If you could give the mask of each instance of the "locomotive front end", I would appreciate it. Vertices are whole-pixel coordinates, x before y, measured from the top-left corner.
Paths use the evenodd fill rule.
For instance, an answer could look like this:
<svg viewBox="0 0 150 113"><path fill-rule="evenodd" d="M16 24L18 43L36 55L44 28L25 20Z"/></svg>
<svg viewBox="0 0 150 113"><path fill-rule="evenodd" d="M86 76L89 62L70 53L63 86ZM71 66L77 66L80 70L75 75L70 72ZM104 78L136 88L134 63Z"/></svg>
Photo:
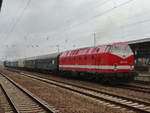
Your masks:
<svg viewBox="0 0 150 113"><path fill-rule="evenodd" d="M125 43L115 43L110 46L107 59L108 61L107 63L109 64L111 68L108 70L111 74L112 72L113 77L115 76L116 79L120 81L129 81L134 79L136 72L135 74L134 67L134 55L129 45Z"/></svg>
<svg viewBox="0 0 150 113"><path fill-rule="evenodd" d="M129 46L129 45L123 43L120 43L112 45L111 49L110 50L111 57L110 59L111 63L113 66L113 71L116 72L133 72L134 70L134 55L130 47Z"/></svg>

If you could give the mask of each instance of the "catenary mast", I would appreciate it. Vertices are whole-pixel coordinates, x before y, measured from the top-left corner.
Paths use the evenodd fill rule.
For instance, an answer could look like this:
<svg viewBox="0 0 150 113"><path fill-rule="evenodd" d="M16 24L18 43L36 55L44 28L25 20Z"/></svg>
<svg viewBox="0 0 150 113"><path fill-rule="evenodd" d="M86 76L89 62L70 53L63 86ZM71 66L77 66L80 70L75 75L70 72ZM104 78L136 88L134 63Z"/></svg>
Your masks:
<svg viewBox="0 0 150 113"><path fill-rule="evenodd" d="M1 10L3 0L0 0L0 12Z"/></svg>

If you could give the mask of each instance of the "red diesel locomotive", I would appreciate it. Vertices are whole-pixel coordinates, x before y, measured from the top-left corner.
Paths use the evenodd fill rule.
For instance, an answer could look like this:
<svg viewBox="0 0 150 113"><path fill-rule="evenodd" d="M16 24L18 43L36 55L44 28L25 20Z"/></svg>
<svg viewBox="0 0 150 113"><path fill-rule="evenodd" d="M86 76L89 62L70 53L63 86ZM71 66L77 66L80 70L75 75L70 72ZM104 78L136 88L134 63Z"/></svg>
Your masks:
<svg viewBox="0 0 150 113"><path fill-rule="evenodd" d="M63 71L68 71L77 72L80 76L82 75L85 76L90 74L91 78L92 77L100 78L106 80L111 80L111 79L115 80L119 79L120 82L121 78L123 80L132 80L134 77L134 57L133 53L128 44L124 43L112 43L114 44L104 45L103 45L95 47L83 48L83 49L67 51L62 53L59 58L59 70ZM84 75L82 74L79 73L84 73Z"/></svg>

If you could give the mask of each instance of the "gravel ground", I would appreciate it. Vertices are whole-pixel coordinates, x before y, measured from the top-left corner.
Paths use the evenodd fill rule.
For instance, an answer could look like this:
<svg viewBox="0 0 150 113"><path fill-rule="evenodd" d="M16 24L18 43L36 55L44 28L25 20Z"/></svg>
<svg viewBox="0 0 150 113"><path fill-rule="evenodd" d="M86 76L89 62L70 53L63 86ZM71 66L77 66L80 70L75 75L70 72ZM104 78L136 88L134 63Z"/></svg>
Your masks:
<svg viewBox="0 0 150 113"><path fill-rule="evenodd" d="M139 83L136 82L132 83L128 84L131 85L142 87L145 88L150 88L150 85L147 84L147 85L143 83Z"/></svg>
<svg viewBox="0 0 150 113"><path fill-rule="evenodd" d="M125 96L138 99L143 100L147 102L150 102L150 94L146 93L139 92L133 91L127 89L117 88L114 86L108 86L96 83L89 82L85 81L78 80L65 78L63 77L51 75L49 74L50 75L45 74L30 72L26 72L24 73L33 74L37 76L49 79L51 79L63 81L70 83L79 84L87 87L94 88L104 91L106 91L123 96ZM129 83L133 85L135 83Z"/></svg>
<svg viewBox="0 0 150 113"><path fill-rule="evenodd" d="M2 88L0 88L0 113L6 113L4 112L9 113L11 110L12 112L12 110L9 105L7 98L5 96L3 90L2 92ZM1 79L1 78L0 77L0 79Z"/></svg>
<svg viewBox="0 0 150 113"><path fill-rule="evenodd" d="M46 101L49 105L53 106L62 113L124 113L128 112L121 109L119 109L112 107L108 107L108 105L101 104L100 102L82 95L66 90L52 85L47 84L43 82L37 81L39 80L34 80L27 77L21 76L19 74L11 72L5 71L5 74L10 77L17 82L22 85L33 93L35 94L42 99Z"/></svg>
<svg viewBox="0 0 150 113"><path fill-rule="evenodd" d="M1 99L0 102L0 113L5 113L4 110L4 109L1 105Z"/></svg>

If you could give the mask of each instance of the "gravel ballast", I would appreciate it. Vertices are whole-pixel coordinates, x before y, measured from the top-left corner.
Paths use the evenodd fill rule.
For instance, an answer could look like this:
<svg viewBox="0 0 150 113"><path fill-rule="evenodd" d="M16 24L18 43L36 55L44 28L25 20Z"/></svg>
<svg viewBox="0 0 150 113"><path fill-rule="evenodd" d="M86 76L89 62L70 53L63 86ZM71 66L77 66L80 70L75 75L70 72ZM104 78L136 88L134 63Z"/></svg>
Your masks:
<svg viewBox="0 0 150 113"><path fill-rule="evenodd" d="M147 102L150 102L150 94L146 93L138 92L139 91L134 91L126 89L118 88L115 86L110 86L110 85L108 86L97 83L90 82L86 81L78 80L74 79L70 79L58 76L55 76L51 74L45 74L30 72L24 72L32 75L35 75L43 78L56 80L61 81L68 82L66 83L71 83L84 86L91 88L100 89L98 90L106 91L111 93L113 92L115 94L122 96L124 96L137 99L143 100ZM129 83L132 85L135 83Z"/></svg>
<svg viewBox="0 0 150 113"><path fill-rule="evenodd" d="M56 86L50 85L46 83L23 76L17 73L11 72L4 70L6 71L0 70L4 73L9 77L21 85L26 88L30 91L35 94L39 97L45 101L51 106L52 106L58 110L59 110L60 113L125 113L128 111L118 108L110 107L110 105L103 105L107 103L105 103L103 104L98 101L85 96L81 95L77 93L72 92L68 90L66 90Z"/></svg>

